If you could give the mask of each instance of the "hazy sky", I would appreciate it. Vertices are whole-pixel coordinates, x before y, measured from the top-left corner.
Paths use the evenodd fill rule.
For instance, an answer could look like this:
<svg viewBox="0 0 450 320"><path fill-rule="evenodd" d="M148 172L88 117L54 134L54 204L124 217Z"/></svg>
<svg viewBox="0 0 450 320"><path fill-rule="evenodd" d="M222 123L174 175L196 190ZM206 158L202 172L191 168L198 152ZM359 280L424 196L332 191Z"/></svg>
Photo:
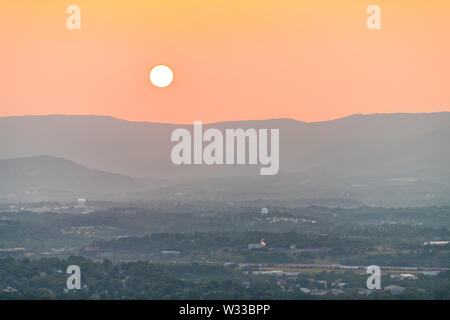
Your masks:
<svg viewBox="0 0 450 320"><path fill-rule="evenodd" d="M215 121L288 117L306 121L326 120L357 113L426 112L450 110L450 0L307 0L162 0L158 1L118 0L0 0L0 116L34 114L103 114L131 120L165 122L190 123L194 120ZM159 64L171 66L175 76L174 82L167 88L155 88L149 81L149 73L152 67ZM71 3L81 7L81 30L67 30L66 25L66 9ZM382 29L371 31L366 28L366 8L373 4L380 6Z"/></svg>

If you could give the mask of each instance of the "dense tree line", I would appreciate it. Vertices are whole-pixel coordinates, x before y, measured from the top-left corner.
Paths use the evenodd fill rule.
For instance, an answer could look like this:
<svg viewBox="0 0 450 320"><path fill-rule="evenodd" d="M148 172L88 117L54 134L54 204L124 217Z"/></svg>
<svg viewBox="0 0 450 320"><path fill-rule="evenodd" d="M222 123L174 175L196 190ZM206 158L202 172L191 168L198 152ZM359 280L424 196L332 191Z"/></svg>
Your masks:
<svg viewBox="0 0 450 320"><path fill-rule="evenodd" d="M254 300L263 299L450 299L450 271L442 272L436 277L421 277L417 280L401 283L406 287L404 292L394 296L384 290L378 290L369 295L358 294L357 289L365 280L365 276L350 272L341 273L327 272L308 274L302 277L293 279L268 276L254 276L232 268L214 265L189 264L185 265L157 265L146 262L131 262L114 264L110 261L94 262L86 258L74 256L66 260L62 260L54 258L34 260L24 259L18 260L11 258L0 259L0 299L250 299ZM298 287L307 286L313 288L323 286L315 280L325 280L329 285L338 279L347 282L350 288L345 293L338 295L329 294L321 297L306 294L300 291ZM66 280L68 276L65 272L67 265L80 265L82 289L78 290L66 290ZM383 286L396 283L388 277L383 277Z"/></svg>

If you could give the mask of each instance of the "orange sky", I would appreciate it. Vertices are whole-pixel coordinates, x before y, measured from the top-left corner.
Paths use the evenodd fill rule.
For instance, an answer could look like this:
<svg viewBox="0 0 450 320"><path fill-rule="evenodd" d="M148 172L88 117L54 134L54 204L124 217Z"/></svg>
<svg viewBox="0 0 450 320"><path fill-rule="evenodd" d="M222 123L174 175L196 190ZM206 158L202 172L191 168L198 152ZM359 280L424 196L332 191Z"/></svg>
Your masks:
<svg viewBox="0 0 450 320"><path fill-rule="evenodd" d="M199 120L206 122L287 117L307 121L327 120L357 113L430 112L450 110L450 0L345 0L269 0L108 0L0 0L0 116L34 114L102 114L130 120L183 123ZM151 85L148 78L151 68L158 64L166 64L174 70L175 79L170 87L161 89ZM366 28L366 8L373 3L382 8L382 30L371 31ZM81 6L82 22L81 30L70 31L66 27L66 9L71 3Z"/></svg>

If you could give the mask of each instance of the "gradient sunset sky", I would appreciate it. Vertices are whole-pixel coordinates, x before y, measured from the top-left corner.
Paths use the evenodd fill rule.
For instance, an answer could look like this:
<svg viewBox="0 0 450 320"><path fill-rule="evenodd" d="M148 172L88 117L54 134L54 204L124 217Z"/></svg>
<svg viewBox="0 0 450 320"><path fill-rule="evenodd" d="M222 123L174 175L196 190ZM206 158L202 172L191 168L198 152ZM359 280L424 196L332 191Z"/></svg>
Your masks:
<svg viewBox="0 0 450 320"><path fill-rule="evenodd" d="M90 114L109 115L128 120L179 123L192 123L193 119L208 122L286 117L306 121L319 121L342 117L356 113L428 112L450 111L450 0L345 0L270 0L108 0L0 0L0 116L55 114ZM157 64L167 64L174 72L174 82L168 88L156 88L149 82L149 71ZM366 26L366 8L373 4L381 7L382 30L370 31ZM81 6L81 30L68 30L66 8L73 4Z"/></svg>

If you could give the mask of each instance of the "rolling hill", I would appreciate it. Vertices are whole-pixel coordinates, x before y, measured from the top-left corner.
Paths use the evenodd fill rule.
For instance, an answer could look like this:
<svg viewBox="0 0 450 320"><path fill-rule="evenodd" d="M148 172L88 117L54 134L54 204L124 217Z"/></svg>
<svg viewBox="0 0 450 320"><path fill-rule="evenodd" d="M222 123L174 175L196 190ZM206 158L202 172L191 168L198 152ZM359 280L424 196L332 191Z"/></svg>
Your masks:
<svg viewBox="0 0 450 320"><path fill-rule="evenodd" d="M142 184L134 179L122 175L109 173L90 169L79 165L71 161L51 156L34 156L36 157L8 159L0 161L0 200L21 201L66 200L73 200L77 197L84 197L89 196L107 199L113 197L121 198L124 194L143 190Z"/></svg>

